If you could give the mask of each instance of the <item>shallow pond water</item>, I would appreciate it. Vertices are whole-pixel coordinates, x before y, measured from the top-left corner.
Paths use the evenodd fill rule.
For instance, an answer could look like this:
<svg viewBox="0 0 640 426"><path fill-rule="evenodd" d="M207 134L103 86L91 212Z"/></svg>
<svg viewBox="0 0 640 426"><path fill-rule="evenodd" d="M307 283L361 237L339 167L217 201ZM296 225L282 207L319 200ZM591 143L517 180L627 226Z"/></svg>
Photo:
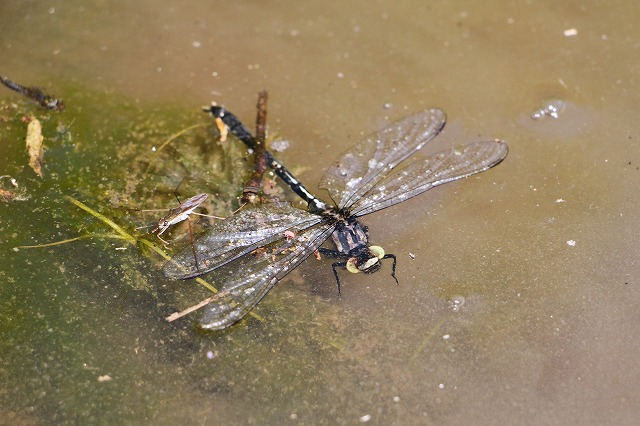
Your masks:
<svg viewBox="0 0 640 426"><path fill-rule="evenodd" d="M11 175L20 186L3 179L1 189L14 191L19 197L0 206L0 417L17 424L91 423L336 424L632 424L640 413L639 335L637 238L640 167L636 52L640 38L636 3L523 1L422 3L414 1L180 3L142 1L132 3L3 1L0 7L1 74L64 98L66 109L61 113L44 111L0 86L0 175ZM172 282L159 271L163 259L145 243L133 244L103 221L70 201L76 200L111 219L129 235L157 242L138 229L158 217L137 210L176 206L173 190L179 183L182 197L209 192L207 211L226 214L233 211L243 173L250 163L243 150L214 143L213 124L198 108L216 99L249 124L254 122L256 95L262 88L270 92L268 123L272 137L288 140L290 148L278 155L311 189L340 152L389 121L435 105L447 111L449 124L430 149L481 139L501 138L509 142L510 154L502 164L486 173L444 186L365 219L373 241L398 256L398 287L385 269L372 276L345 276L339 298L328 261L308 260L274 288L249 318L223 332L204 332L197 327L198 313L170 324L163 318L211 294L197 282ZM42 179L29 168L24 141L28 113L42 122L46 152ZM170 231L177 247L189 244L186 226ZM79 238L65 244L36 248L15 248ZM554 114L531 118L550 105L561 105Z"/></svg>

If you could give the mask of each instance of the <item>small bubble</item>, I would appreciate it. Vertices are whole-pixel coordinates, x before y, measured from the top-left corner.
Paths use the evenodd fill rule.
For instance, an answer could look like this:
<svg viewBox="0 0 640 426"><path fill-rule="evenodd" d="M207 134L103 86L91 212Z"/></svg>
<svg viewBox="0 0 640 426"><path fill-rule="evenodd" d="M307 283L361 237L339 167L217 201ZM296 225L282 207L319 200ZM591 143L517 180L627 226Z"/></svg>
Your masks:
<svg viewBox="0 0 640 426"><path fill-rule="evenodd" d="M459 312L462 307L465 303L465 299L464 297L460 295L456 295L451 299L450 304L451 309L455 312Z"/></svg>
<svg viewBox="0 0 640 426"><path fill-rule="evenodd" d="M531 114L531 118L534 120L540 120L546 117L550 117L556 119L564 112L565 108L565 104L562 100L556 99L549 99L551 100L545 101L544 106L538 109Z"/></svg>

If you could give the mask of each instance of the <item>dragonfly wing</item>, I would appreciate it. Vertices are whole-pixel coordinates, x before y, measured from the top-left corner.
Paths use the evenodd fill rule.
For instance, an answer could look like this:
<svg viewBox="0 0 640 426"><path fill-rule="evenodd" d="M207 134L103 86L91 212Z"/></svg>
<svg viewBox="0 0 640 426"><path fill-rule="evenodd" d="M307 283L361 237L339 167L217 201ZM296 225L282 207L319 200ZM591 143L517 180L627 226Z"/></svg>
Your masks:
<svg viewBox="0 0 640 426"><path fill-rule="evenodd" d="M215 269L259 247L270 243L281 238L285 231L303 229L312 226L320 221L321 217L293 207L288 204L265 204L261 205L250 205L228 218L214 223L208 233L194 242L193 246L187 246L163 266L163 272L169 279L187 279L202 275Z"/></svg>
<svg viewBox="0 0 640 426"><path fill-rule="evenodd" d="M249 254L230 265L216 272L216 277L225 281L222 291L218 293L213 301L206 306L201 323L202 328L215 330L223 329L237 322L250 312L275 284L315 251L328 237L334 229L333 225L326 223L298 232L294 237L283 238L264 248L264 253Z"/></svg>
<svg viewBox="0 0 640 426"><path fill-rule="evenodd" d="M371 189L360 199L351 206L347 206L353 215L362 216L393 205L406 200L439 185L469 176L486 170L500 163L508 155L508 147L506 143L497 140L491 141L477 142L440 152L411 162L401 169L397 169L385 176L376 187Z"/></svg>
<svg viewBox="0 0 640 426"><path fill-rule="evenodd" d="M320 182L319 187L328 191L338 207L342 208L350 204L361 195L370 189L391 170L401 162L421 148L441 131L445 124L446 118L445 113L438 109L430 109L412 115L394 123L370 135L343 153L337 161L329 168Z"/></svg>

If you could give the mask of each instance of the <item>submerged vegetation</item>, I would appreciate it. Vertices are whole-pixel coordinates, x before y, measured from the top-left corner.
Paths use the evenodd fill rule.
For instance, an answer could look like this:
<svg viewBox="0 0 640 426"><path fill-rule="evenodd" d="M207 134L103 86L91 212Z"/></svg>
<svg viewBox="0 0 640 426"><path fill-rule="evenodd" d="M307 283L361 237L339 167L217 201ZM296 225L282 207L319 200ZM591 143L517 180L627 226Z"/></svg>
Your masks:
<svg viewBox="0 0 640 426"><path fill-rule="evenodd" d="M140 211L146 209L168 209L176 206L175 190L183 200L201 191L211 194L203 205L203 211L227 215L237 208L237 198L248 169L245 149L235 144L218 144L215 127L197 107L190 111L181 111L174 107L160 109L116 98L79 91L65 94L68 101L64 113L45 110L24 99L0 104L0 137L8 154L1 170L7 179L1 179L3 219L1 227L7 237L1 240L3 247L16 253L30 249L29 258L38 259L38 248L52 250L61 244L84 245L103 244L98 265L120 268L126 286L147 292L154 297L158 296L156 268L168 259L172 250L190 243L186 223L178 224L167 231L172 244L166 246L148 231L162 214ZM38 168L33 167L33 155L27 155L24 146L27 129L34 122L41 123L42 147ZM173 293L177 307L198 300L216 289L200 279L202 290L182 291ZM138 256L122 255L128 247L137 247L150 260L145 269ZM211 218L198 218L193 224L196 232L202 232ZM66 261L84 263L87 259L79 258Z"/></svg>

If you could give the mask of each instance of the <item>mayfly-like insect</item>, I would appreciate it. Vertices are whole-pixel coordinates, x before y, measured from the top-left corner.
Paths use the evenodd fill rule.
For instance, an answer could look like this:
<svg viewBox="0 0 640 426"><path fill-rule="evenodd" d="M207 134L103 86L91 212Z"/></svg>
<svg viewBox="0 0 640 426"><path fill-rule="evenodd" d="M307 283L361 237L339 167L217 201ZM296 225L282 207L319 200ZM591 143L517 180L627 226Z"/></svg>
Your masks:
<svg viewBox="0 0 640 426"><path fill-rule="evenodd" d="M8 88L17 92L24 96L36 101L41 107L52 110L63 111L65 106L62 100L49 95L44 92L38 87L30 87L24 86L10 80L4 76L0 76L0 82Z"/></svg>
<svg viewBox="0 0 640 426"><path fill-rule="evenodd" d="M156 226L149 232L156 235L163 243L168 245L169 243L160 236L172 226L185 220L189 221L189 228L191 233L190 214L219 219L225 219L221 217L194 212L207 198L209 194L202 193L188 199L181 203L177 207L168 209L166 215L160 218ZM158 211L160 210L141 210L145 212Z"/></svg>
<svg viewBox="0 0 640 426"><path fill-rule="evenodd" d="M173 279L188 279L213 271L217 280L224 283L222 290L206 308L200 325L208 329L223 329L243 318L266 294L275 284L316 251L338 260L332 266L339 287L338 269L345 268L352 272L372 273L380 269L382 259L392 259L392 275L395 279L395 256L368 244L368 228L359 223L360 217L397 204L437 186L484 171L498 164L507 156L508 146L500 140L477 142L422 157L412 157L441 131L446 121L444 112L438 109L430 109L402 119L365 138L344 153L326 172L319 187L327 190L335 205L327 203L314 196L280 163L267 150L267 162L277 175L308 203L307 212L286 204L251 205L225 220L214 223L208 233L193 243L198 262L187 248L178 254L162 268L166 276ZM216 105L206 109L214 118L222 120L232 134L249 146L256 141L243 124L232 114ZM320 247L330 236L335 244L335 250Z"/></svg>

